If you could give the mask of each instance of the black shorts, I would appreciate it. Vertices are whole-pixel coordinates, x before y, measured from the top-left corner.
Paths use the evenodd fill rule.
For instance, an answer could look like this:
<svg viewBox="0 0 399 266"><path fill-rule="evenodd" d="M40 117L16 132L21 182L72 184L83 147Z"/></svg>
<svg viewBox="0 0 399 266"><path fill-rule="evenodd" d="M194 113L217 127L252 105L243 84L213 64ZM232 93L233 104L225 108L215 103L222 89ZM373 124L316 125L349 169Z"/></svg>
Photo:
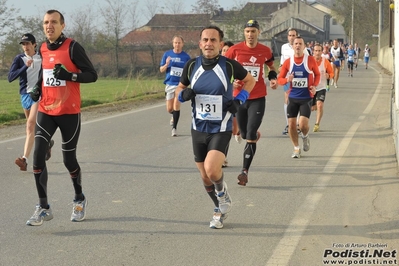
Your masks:
<svg viewBox="0 0 399 266"><path fill-rule="evenodd" d="M228 150L230 141L233 132L229 131L216 133L206 133L198 131L191 129L192 141L195 162L204 162L208 152L211 150L218 150L226 155Z"/></svg>
<svg viewBox="0 0 399 266"><path fill-rule="evenodd" d="M323 102L325 101L326 93L326 89L321 89L323 90L316 91L316 93L314 97L313 98L312 104L313 106L317 104L317 101L321 101Z"/></svg>
<svg viewBox="0 0 399 266"><path fill-rule="evenodd" d="M346 62L348 63L348 68L352 70L353 70L353 67L354 63L355 62L351 61Z"/></svg>
<svg viewBox="0 0 399 266"><path fill-rule="evenodd" d="M287 115L288 118L296 118L299 112L301 116L303 116L309 118L311 113L311 108L313 100L314 99L300 99L288 98Z"/></svg>
<svg viewBox="0 0 399 266"><path fill-rule="evenodd" d="M237 113L237 122L239 127L240 133L242 138L248 140L257 140L257 132L262 122L263 117L265 112L266 104L266 100L264 96L260 98L251 100L247 100L243 105L241 105Z"/></svg>

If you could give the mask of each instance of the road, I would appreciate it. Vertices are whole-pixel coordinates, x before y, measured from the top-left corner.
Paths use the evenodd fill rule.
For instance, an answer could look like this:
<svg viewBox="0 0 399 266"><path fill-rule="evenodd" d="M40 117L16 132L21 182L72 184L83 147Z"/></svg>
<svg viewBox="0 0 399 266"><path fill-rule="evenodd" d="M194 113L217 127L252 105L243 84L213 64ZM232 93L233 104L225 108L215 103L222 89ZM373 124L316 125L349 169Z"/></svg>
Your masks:
<svg viewBox="0 0 399 266"><path fill-rule="evenodd" d="M49 173L48 194L55 218L37 227L26 226L25 222L32 215L37 198L33 175L30 171L21 173L13 163L22 149L24 131L20 137L0 141L1 190L0 265L272 265L288 265L297 266L330 265L334 259L360 266L360 260L370 260L368 266L392 259L389 265L397 265L396 251L399 247L399 181L390 118L391 78L373 60L368 70L361 65L352 79L342 72L338 88L328 92L325 104L325 113L320 126L320 132L310 133L311 149L299 159L291 159L292 145L288 137L280 135L285 125L282 86L275 91L269 90L265 116L260 130L262 134L249 175L249 184L240 188L235 182L241 167L243 144L238 144L232 139L228 155L229 167L225 168L225 177L234 205L223 229L215 230L208 228L214 207L203 187L193 160L190 132L190 103L183 104L177 137L170 137L169 117L163 102L83 122L78 150L78 157L83 173L83 188L88 201L87 220L80 223L70 223L73 193L72 183L62 161L60 146L60 133L56 132L52 158L47 164ZM316 117L313 112L310 123L312 128Z"/></svg>

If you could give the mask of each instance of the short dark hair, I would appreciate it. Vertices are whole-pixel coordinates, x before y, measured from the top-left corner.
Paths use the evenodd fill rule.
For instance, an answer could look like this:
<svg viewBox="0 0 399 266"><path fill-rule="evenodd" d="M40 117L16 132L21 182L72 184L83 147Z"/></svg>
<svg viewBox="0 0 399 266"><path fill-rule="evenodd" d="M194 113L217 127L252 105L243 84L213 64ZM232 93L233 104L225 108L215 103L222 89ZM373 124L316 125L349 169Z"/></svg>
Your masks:
<svg viewBox="0 0 399 266"><path fill-rule="evenodd" d="M219 34L220 40L221 41L223 40L224 34L222 30L218 27L214 25L209 25L211 26L208 26L202 29L200 35L200 40L202 36L202 32L207 29L212 29L217 30Z"/></svg>
<svg viewBox="0 0 399 266"><path fill-rule="evenodd" d="M45 13L50 15L54 13L59 13L60 17L60 23L63 24L64 24L64 20L65 21L64 17L61 12L60 12L57 10L52 9L50 10L49 10Z"/></svg>
<svg viewBox="0 0 399 266"><path fill-rule="evenodd" d="M234 43L230 41L226 41L225 43L224 41L224 46L228 46L231 47L235 44Z"/></svg>
<svg viewBox="0 0 399 266"><path fill-rule="evenodd" d="M296 35L299 36L299 34L297 30L298 29L292 28L288 28L287 30L287 34L291 31L295 31Z"/></svg>

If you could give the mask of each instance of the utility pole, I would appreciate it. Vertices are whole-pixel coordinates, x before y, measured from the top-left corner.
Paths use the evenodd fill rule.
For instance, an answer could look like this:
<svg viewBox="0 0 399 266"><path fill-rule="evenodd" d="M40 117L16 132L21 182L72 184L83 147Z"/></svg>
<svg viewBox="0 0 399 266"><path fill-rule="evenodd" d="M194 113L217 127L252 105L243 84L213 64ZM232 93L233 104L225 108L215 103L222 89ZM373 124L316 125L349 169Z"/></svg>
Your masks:
<svg viewBox="0 0 399 266"><path fill-rule="evenodd" d="M351 31L350 44L352 44L353 46L354 42L354 0L352 0L352 6L351 19L352 17L351 26Z"/></svg>

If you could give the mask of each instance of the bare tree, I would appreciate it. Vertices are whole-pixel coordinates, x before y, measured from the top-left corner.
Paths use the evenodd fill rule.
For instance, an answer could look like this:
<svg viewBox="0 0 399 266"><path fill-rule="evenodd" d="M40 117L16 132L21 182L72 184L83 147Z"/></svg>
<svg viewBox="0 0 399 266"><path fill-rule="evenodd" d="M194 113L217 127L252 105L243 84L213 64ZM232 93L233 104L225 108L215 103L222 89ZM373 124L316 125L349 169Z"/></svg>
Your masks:
<svg viewBox="0 0 399 266"><path fill-rule="evenodd" d="M8 29L14 24L16 17L15 19L15 14L20 10L13 7L14 6L8 7L7 2L7 0L0 0L0 37L2 37L6 34L7 30Z"/></svg>
<svg viewBox="0 0 399 266"><path fill-rule="evenodd" d="M119 62L119 58L120 44L119 42L121 37L125 31L125 27L124 23L126 19L129 9L128 5L126 4L125 0L106 0L108 6L100 7L100 13L104 19L105 29L106 34L108 37L108 41L112 44L114 53L115 65L115 73L118 78L119 76L120 69Z"/></svg>
<svg viewBox="0 0 399 266"><path fill-rule="evenodd" d="M170 12L167 13L176 14L182 14L184 11L184 0L167 0L165 4L166 4L165 7L166 10Z"/></svg>
<svg viewBox="0 0 399 266"><path fill-rule="evenodd" d="M344 28L347 35L350 35L352 28L351 11L352 13L352 2L354 9L354 18L353 25L354 41L362 45L366 43L372 44L376 45L379 39L371 37L373 33L378 33L378 27L379 15L377 11L379 3L375 1L367 0L335 0L335 3L332 8L333 14L338 17L342 19L342 24ZM387 4L387 8L384 9L384 16L385 20L384 23L387 24L388 22L388 14L389 10ZM376 50L372 48L372 52Z"/></svg>
<svg viewBox="0 0 399 266"><path fill-rule="evenodd" d="M139 25L139 14L140 16L137 6L138 8L138 0L134 0L131 4L129 10L129 15L131 24L130 25L130 30L132 30L136 29Z"/></svg>
<svg viewBox="0 0 399 266"><path fill-rule="evenodd" d="M38 44L37 49L39 49L40 43L46 39L43 33L42 22L42 17L22 17L20 16L15 19L15 23L10 26L8 31L4 33L4 40L1 44L1 50L3 66L8 68L13 58L18 54L22 52L21 46L18 45L20 41L22 36L26 33L30 33L34 35Z"/></svg>
<svg viewBox="0 0 399 266"><path fill-rule="evenodd" d="M154 17L154 15L161 11L161 9L158 3L158 1L146 1L145 8L144 7L144 12L148 20L149 20Z"/></svg>
<svg viewBox="0 0 399 266"><path fill-rule="evenodd" d="M198 0L195 5L192 5L192 13L203 14L210 14L215 11L213 10L218 10L220 7L218 0Z"/></svg>
<svg viewBox="0 0 399 266"><path fill-rule="evenodd" d="M95 18L92 3L84 8L79 8L71 15L72 23L67 25L73 25L68 28L68 35L73 38L81 44L89 54L94 50L94 37L96 33L96 30L93 24L95 24Z"/></svg>

